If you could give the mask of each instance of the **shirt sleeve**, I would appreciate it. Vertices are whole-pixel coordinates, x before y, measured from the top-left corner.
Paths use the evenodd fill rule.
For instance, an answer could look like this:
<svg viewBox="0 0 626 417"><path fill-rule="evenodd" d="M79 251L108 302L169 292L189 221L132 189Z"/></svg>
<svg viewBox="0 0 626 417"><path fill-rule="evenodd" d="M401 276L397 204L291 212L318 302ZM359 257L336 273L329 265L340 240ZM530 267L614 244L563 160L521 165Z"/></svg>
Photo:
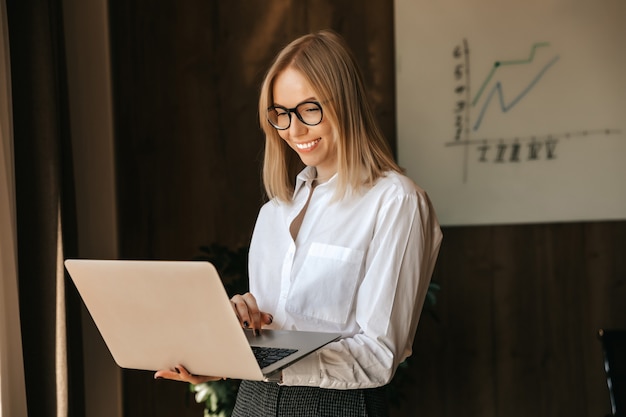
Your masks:
<svg viewBox="0 0 626 417"><path fill-rule="evenodd" d="M412 194L395 196L380 209L374 234L366 255L365 273L356 295L355 317L360 329L359 333L332 343L283 371L283 385L305 385L336 389L372 388L387 384L392 378L398 365L411 354L412 344L442 239L442 234L429 198L423 191L419 190Z"/></svg>

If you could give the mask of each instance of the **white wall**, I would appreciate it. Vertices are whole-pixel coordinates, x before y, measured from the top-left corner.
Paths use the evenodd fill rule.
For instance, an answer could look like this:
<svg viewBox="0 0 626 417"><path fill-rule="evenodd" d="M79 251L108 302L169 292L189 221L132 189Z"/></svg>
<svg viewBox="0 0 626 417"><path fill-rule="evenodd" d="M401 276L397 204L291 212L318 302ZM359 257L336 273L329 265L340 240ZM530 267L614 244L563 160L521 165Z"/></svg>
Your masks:
<svg viewBox="0 0 626 417"><path fill-rule="evenodd" d="M626 165L622 161L626 151L626 78L623 74L626 63L626 3L622 0L541 0L520 1L484 0L395 0L397 78L398 156L409 175L429 192L443 225L495 224L626 219Z"/></svg>

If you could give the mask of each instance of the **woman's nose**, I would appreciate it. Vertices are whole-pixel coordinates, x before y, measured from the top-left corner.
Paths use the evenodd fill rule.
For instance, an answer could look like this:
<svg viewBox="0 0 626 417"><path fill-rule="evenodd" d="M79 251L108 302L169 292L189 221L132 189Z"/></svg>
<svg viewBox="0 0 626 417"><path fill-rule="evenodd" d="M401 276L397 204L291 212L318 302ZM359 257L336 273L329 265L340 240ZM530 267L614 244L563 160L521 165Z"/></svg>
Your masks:
<svg viewBox="0 0 626 417"><path fill-rule="evenodd" d="M299 118L292 114L292 118L291 123L289 128L289 132L290 136L299 136L307 132L308 128L304 123L299 120Z"/></svg>

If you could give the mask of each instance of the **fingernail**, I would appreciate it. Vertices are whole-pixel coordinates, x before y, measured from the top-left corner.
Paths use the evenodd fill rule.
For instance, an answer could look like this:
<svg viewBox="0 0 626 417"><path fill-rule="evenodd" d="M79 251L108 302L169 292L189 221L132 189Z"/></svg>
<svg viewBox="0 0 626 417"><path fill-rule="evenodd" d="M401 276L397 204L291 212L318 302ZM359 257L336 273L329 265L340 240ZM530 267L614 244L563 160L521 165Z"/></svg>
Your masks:
<svg viewBox="0 0 626 417"><path fill-rule="evenodd" d="M273 317L270 313L269 318L269 323L267 324L271 324L273 321Z"/></svg>
<svg viewBox="0 0 626 417"><path fill-rule="evenodd" d="M246 329L247 327L248 329L249 325L248 321L244 321L243 324Z"/></svg>

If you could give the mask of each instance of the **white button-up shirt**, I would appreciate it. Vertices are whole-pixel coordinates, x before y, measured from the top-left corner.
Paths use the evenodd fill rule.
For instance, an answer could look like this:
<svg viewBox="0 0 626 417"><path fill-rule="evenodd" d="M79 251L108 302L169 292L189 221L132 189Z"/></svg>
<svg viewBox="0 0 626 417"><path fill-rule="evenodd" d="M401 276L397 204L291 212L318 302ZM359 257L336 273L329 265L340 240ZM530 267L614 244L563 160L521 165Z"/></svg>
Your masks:
<svg viewBox="0 0 626 417"><path fill-rule="evenodd" d="M411 352L413 339L440 246L442 235L434 210L426 193L405 176L391 171L370 188L339 200L334 199L337 176L325 183L312 187L316 169L307 166L298 176L293 201L288 203L273 199L263 206L256 222L249 253L250 291L256 298L261 311L272 313L274 320L270 328L339 332L343 337L282 371L285 385L304 385L338 389L373 388L390 382L397 367ZM295 242L290 233L290 225L311 197Z"/></svg>

